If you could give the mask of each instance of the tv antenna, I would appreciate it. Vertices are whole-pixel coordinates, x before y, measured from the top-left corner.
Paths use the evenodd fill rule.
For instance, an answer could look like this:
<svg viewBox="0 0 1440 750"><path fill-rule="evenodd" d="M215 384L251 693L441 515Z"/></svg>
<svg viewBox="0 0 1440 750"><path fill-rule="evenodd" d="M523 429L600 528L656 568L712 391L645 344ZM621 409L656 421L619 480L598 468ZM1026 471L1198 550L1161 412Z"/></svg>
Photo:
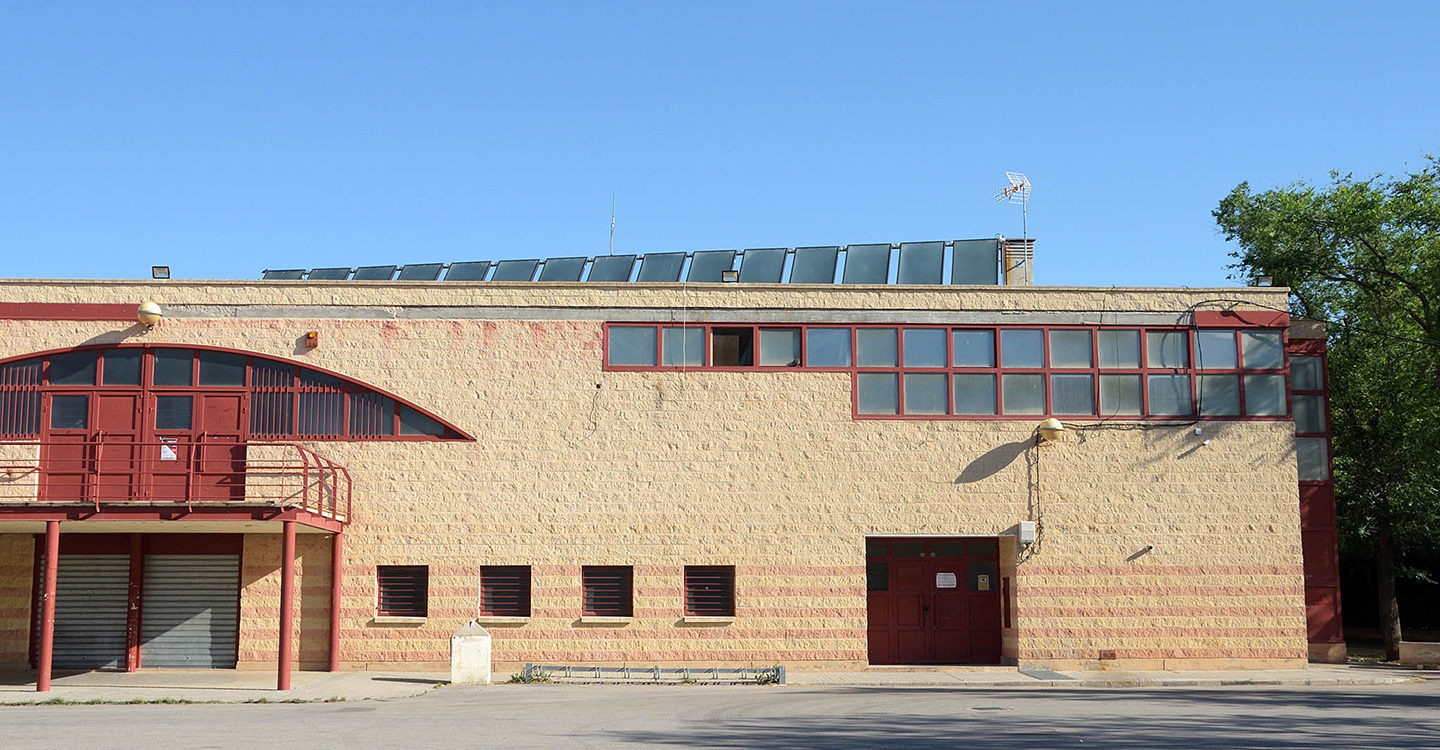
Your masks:
<svg viewBox="0 0 1440 750"><path fill-rule="evenodd" d="M609 255L613 256L615 224L615 194L612 192L612 215L610 225L610 238Z"/></svg>
<svg viewBox="0 0 1440 750"><path fill-rule="evenodd" d="M1007 201L1012 204L1018 204L1022 206L1022 239L1028 241L1028 201L1031 194L1032 186L1025 174L1007 171L1006 175L1010 184L1006 187L995 191L995 202Z"/></svg>

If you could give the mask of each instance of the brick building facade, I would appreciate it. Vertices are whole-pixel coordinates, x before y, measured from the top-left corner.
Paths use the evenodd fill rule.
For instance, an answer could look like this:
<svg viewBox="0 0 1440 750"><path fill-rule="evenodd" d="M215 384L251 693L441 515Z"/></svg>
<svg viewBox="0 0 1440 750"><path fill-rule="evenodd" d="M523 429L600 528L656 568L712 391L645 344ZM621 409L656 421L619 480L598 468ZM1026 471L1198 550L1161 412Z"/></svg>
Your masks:
<svg viewBox="0 0 1440 750"><path fill-rule="evenodd" d="M92 667L204 666L273 669L283 647L299 668L444 668L450 633L473 618L491 630L497 667L523 663L745 665L848 669L873 664L1012 664L1070 668L1277 668L1341 657L1323 374L1323 331L1288 320L1286 290L592 282L117 281L0 281L0 458L0 668L30 668L39 654L47 550L58 550L54 658ZM112 634L73 644L74 597L95 596L85 621ZM165 314L153 329L134 323L135 306L148 298ZM1062 439L1042 444L1035 427L1052 415L1067 427ZM282 592L286 538L294 534L293 590ZM197 595L195 571L210 571L219 583Z"/></svg>

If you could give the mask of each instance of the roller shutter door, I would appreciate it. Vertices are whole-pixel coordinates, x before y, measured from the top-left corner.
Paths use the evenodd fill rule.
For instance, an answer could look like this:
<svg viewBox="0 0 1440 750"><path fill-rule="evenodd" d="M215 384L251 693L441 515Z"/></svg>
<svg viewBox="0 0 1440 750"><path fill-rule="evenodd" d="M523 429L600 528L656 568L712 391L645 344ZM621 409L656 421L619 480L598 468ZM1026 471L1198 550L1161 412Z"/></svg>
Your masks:
<svg viewBox="0 0 1440 750"><path fill-rule="evenodd" d="M237 631L239 555L146 555L145 562L141 657L141 666L151 668L235 668L237 659Z"/></svg>
<svg viewBox="0 0 1440 750"><path fill-rule="evenodd" d="M52 664L55 669L124 669L126 660L126 618L128 598L129 555L108 555L60 554L56 584L56 615ZM41 608L36 606L37 634Z"/></svg>

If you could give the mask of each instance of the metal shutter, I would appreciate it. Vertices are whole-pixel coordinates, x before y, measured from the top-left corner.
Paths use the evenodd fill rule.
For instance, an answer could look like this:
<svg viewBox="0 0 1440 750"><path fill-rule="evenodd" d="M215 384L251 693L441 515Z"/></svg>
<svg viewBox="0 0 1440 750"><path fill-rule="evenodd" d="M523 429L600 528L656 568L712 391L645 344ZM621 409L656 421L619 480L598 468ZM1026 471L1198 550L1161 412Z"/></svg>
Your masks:
<svg viewBox="0 0 1440 750"><path fill-rule="evenodd" d="M238 593L239 555L147 555L145 561L141 661L143 667L176 668L235 668L237 659Z"/></svg>
<svg viewBox="0 0 1440 750"><path fill-rule="evenodd" d="M129 555L91 555L61 554L59 558L55 603L56 607L52 664L56 669L123 669L126 661L126 619L128 599ZM36 607L37 634L41 607Z"/></svg>

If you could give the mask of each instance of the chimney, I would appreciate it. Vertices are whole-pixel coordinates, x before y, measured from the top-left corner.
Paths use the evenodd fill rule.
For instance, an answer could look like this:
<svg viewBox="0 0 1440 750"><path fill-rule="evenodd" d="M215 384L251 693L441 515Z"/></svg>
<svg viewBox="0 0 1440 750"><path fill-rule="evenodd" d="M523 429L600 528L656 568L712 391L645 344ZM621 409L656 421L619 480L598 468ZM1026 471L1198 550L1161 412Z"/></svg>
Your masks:
<svg viewBox="0 0 1440 750"><path fill-rule="evenodd" d="M1033 238L1026 239L1004 239L1002 260L1004 272L1004 285L1009 286L1034 286L1033 274L1034 242Z"/></svg>

